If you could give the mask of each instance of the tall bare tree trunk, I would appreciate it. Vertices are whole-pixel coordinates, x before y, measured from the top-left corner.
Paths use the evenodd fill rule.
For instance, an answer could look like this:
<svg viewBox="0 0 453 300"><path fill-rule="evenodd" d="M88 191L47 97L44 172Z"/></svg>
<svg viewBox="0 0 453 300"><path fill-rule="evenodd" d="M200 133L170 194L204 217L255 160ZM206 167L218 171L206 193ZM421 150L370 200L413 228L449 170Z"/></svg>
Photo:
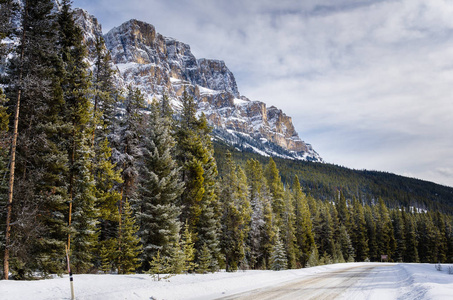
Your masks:
<svg viewBox="0 0 453 300"><path fill-rule="evenodd" d="M18 131L18 126L20 107L21 94L22 90L23 66L25 47L25 27L27 19L27 15L28 1L25 2L23 25L22 36L22 41L20 58L19 79L18 84L19 88L17 93L16 106L14 116L13 133L11 145L10 162L10 172L8 188L7 216L6 221L5 245L4 258L4 266L3 264L4 279L8 281L9 275L9 251L10 241L12 206L14 185L15 167L15 160L17 143Z"/></svg>

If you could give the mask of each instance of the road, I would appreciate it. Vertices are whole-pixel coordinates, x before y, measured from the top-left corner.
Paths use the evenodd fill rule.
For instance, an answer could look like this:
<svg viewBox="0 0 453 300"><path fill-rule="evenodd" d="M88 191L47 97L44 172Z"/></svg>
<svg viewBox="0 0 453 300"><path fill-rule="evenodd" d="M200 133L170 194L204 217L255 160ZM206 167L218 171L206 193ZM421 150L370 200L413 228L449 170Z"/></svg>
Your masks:
<svg viewBox="0 0 453 300"><path fill-rule="evenodd" d="M343 298L344 293L354 294L360 287L359 282L365 279L376 276L376 272L372 272L376 268L382 268L374 266L355 266L350 268L314 275L312 277L287 283L269 288L260 289L227 297L220 299L227 300L235 299L240 300L254 300L258 299L263 300L272 300L317 299L321 299L325 300Z"/></svg>

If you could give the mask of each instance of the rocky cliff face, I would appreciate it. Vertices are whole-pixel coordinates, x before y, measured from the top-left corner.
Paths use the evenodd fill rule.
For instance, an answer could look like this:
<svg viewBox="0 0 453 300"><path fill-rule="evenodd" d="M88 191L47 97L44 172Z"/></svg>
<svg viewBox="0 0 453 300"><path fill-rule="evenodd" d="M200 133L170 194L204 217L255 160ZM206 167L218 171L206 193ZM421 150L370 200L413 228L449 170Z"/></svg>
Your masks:
<svg viewBox="0 0 453 300"><path fill-rule="evenodd" d="M165 92L172 100L173 107L177 111L180 106L179 98L185 89L193 96L198 105L199 113L204 113L214 129L214 138L220 139L241 149L248 149L261 154L275 156L316 161L322 161L319 155L307 144L300 139L292 123L291 118L275 107L267 107L265 103L258 101L252 101L240 94L233 74L221 60L203 59L196 59L190 50L190 46L172 38L165 37L158 33L152 25L136 20L130 20L104 35L105 45L111 52L113 62L119 73L119 86L125 86L131 84L141 89L150 102L153 98L160 98ZM85 41L91 51L96 37L102 35L101 27L95 18L83 10L76 10L77 21L85 32Z"/></svg>

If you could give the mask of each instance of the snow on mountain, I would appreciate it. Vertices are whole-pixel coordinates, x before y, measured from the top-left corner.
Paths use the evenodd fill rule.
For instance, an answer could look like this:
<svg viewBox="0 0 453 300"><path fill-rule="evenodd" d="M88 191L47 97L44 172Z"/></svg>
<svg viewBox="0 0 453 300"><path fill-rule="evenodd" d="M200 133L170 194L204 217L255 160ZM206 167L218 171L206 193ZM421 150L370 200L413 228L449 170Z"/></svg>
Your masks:
<svg viewBox="0 0 453 300"><path fill-rule="evenodd" d="M173 108L177 111L180 107L180 98L186 89L198 104L198 113L204 113L213 129L213 137L241 149L273 156L322 162L322 159L311 146L300 139L292 123L292 119L275 106L267 107L265 103L258 101L252 101L240 94L233 74L227 67L224 61L212 59L197 59L190 50L190 46L175 39L163 36L157 32L154 26L138 20L133 19L114 28L104 35L105 44L111 54L114 65L118 72L118 86L123 87L130 85L137 87L146 95L149 102L154 98L160 99L164 93L172 99ZM76 9L77 22L84 31L85 41L93 54L95 38L102 36L101 26L95 17L81 9Z"/></svg>

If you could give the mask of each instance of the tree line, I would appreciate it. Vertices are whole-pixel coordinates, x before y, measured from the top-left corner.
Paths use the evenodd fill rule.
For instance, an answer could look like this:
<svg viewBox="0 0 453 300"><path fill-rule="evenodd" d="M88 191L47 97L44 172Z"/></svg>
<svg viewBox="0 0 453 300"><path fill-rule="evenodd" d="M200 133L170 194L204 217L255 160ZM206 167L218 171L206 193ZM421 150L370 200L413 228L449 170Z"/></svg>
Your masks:
<svg viewBox="0 0 453 300"><path fill-rule="evenodd" d="M225 171L219 176L208 124L205 117L197 115L196 104L187 89L181 98L181 110L175 115L165 94L159 101L147 102L139 90L131 87L123 92L116 87L110 56L101 38L96 41L93 66L87 64L87 51L81 29L75 25L70 0L63 0L58 11L51 0L26 0L21 8L11 0L0 0L0 34L2 39L16 38L18 44L8 44L0 49L1 61L7 61L0 91L0 206L0 236L3 277L7 279L10 272L16 280L65 272L67 255L73 272L79 273L102 271L124 274L135 272L165 273L214 272L218 270L299 268L334 262L380 260L380 254L386 254L391 261L426 262L445 262L453 260L452 217L440 213L409 210L389 209L381 199L376 205L365 204L359 199L346 199L340 190L334 201L322 201L302 192L299 178L295 177L291 186L285 184L273 159L265 165L254 159L248 160L244 167L239 166L229 153L225 153L221 168Z"/></svg>

